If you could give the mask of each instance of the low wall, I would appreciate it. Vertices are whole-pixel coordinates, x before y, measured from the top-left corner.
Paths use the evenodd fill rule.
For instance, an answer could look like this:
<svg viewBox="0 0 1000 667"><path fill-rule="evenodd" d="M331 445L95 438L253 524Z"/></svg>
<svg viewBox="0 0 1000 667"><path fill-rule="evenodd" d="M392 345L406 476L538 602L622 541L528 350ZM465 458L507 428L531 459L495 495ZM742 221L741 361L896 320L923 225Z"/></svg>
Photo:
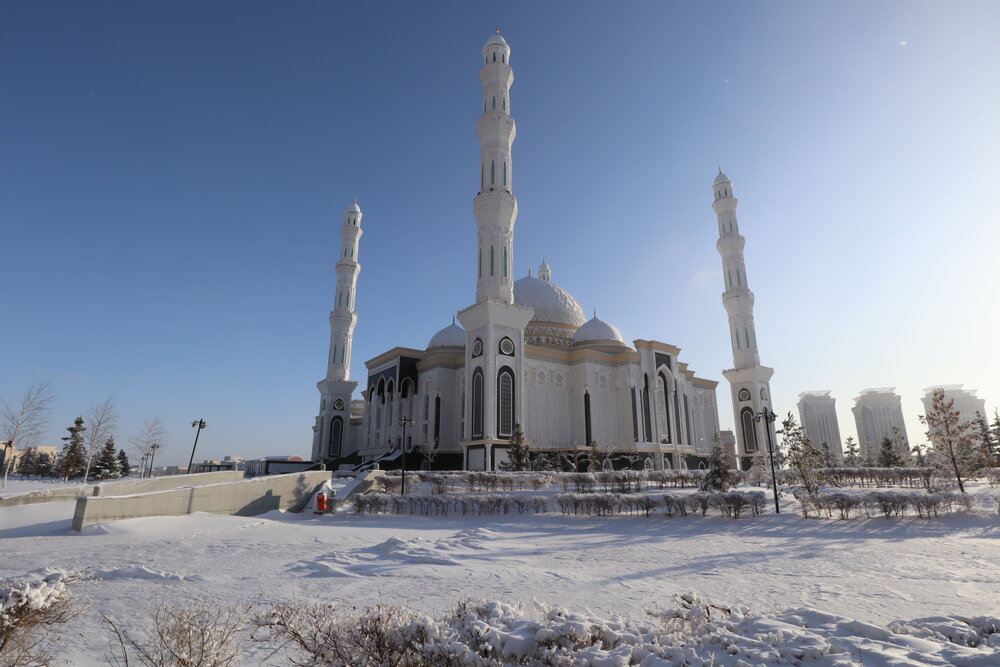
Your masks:
<svg viewBox="0 0 1000 667"><path fill-rule="evenodd" d="M251 516L277 509L300 510L322 484L330 479L330 471L308 471L236 481L125 496L78 496L72 527L78 532L85 526L104 521L155 516L180 515L196 512L205 512L243 516Z"/></svg>
<svg viewBox="0 0 1000 667"><path fill-rule="evenodd" d="M21 505L72 500L82 495L91 496L124 495L174 489L190 486L241 480L245 477L243 471L219 471L214 472L135 479L110 480L96 484L79 484L23 493L0 499L0 507L17 506Z"/></svg>

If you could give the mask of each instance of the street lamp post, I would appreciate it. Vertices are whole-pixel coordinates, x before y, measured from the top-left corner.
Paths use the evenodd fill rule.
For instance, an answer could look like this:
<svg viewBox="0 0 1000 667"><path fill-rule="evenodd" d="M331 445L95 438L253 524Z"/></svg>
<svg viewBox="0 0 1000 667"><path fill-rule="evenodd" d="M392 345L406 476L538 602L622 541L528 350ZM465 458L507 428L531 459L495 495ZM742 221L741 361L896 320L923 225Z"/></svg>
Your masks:
<svg viewBox="0 0 1000 667"><path fill-rule="evenodd" d="M771 425L775 420L777 415L766 406L762 411L753 415L754 422L760 423L762 419L764 420L770 464L772 476L772 487L774 496L775 510L776 514L780 512L778 498L773 444L771 436Z"/></svg>
<svg viewBox="0 0 1000 667"><path fill-rule="evenodd" d="M200 433L207 425L204 419L200 419L192 422L191 426L196 428L196 435L187 471L187 475L192 472L193 460L198 440Z"/></svg>
<svg viewBox="0 0 1000 667"><path fill-rule="evenodd" d="M154 442L150 447L150 455L149 470L148 477L152 478L153 462L155 455L155 451L161 446Z"/></svg>
<svg viewBox="0 0 1000 667"><path fill-rule="evenodd" d="M405 495L406 491L406 456L407 452L406 433L407 424L411 426L415 424L414 420L410 419L403 415L400 420L400 424L402 427L402 438L401 442L402 452L402 462L401 467L402 471L401 488L401 495Z"/></svg>

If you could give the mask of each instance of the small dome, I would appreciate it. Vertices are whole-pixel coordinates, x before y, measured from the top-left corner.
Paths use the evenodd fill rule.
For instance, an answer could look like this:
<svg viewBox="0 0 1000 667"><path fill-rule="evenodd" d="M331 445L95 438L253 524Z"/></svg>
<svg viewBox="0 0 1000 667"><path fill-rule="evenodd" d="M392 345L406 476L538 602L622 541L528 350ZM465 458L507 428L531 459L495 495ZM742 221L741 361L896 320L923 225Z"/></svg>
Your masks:
<svg viewBox="0 0 1000 667"><path fill-rule="evenodd" d="M497 30L495 34L491 35L484 47L484 49L494 44L498 44L503 46L509 48L509 46L505 39L499 34L499 30Z"/></svg>
<svg viewBox="0 0 1000 667"><path fill-rule="evenodd" d="M619 330L614 326L598 318L596 315L580 327L575 333L573 338L574 344L579 344L587 342L610 341L615 341L623 345L625 344L623 337Z"/></svg>
<svg viewBox="0 0 1000 667"><path fill-rule="evenodd" d="M583 324L586 320L585 314L579 304L571 294L551 281L531 276L526 276L514 282L514 300L516 304L534 308L535 314L531 321L553 322L577 327Z"/></svg>
<svg viewBox="0 0 1000 667"><path fill-rule="evenodd" d="M724 174L720 167L719 172L714 181L713 185L718 185L724 183L731 183L730 179Z"/></svg>
<svg viewBox="0 0 1000 667"><path fill-rule="evenodd" d="M466 331L460 326L453 322L452 324L437 332L431 339L427 346L428 349L447 346L464 347L466 343L467 337Z"/></svg>
<svg viewBox="0 0 1000 667"><path fill-rule="evenodd" d="M355 198L351 206L349 206L345 213L361 213L361 210L358 204Z"/></svg>

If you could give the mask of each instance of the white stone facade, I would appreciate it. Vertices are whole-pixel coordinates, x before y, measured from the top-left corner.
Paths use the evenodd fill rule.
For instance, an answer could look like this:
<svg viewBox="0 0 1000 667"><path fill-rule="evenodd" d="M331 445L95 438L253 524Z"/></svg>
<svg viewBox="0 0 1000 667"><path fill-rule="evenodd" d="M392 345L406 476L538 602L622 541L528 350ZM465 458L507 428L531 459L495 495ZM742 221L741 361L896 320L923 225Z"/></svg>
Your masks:
<svg viewBox="0 0 1000 667"><path fill-rule="evenodd" d="M799 394L798 410L802 426L813 445L823 452L823 444L827 445L831 454L839 461L843 456L843 446L836 411L836 402L829 390L803 392Z"/></svg>
<svg viewBox="0 0 1000 667"><path fill-rule="evenodd" d="M887 437L893 439L897 432L904 442L908 442L900 398L895 392L893 387L863 390L855 400L855 404L852 409L855 419L861 457L871 462L878 459L883 439Z"/></svg>

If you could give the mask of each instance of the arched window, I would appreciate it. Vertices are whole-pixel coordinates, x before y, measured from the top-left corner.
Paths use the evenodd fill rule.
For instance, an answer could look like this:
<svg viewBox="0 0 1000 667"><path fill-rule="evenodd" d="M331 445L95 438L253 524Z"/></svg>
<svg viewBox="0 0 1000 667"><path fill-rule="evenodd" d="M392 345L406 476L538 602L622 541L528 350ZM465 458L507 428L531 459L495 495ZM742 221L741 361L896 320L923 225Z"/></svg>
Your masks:
<svg viewBox="0 0 1000 667"><path fill-rule="evenodd" d="M492 57L493 55L493 62L496 62L496 52L493 52Z"/></svg>
<svg viewBox="0 0 1000 667"><path fill-rule="evenodd" d="M490 253L490 276L494 275L495 271L495 254L494 250L495 250L493 246L491 246Z"/></svg>
<svg viewBox="0 0 1000 667"><path fill-rule="evenodd" d="M506 62L505 58L505 54L503 52L501 55L501 62L504 63Z"/></svg>
<svg viewBox="0 0 1000 667"><path fill-rule="evenodd" d="M589 391L584 393L584 406L585 428L585 439L586 437L585 446L591 446L593 442L591 416L591 404Z"/></svg>
<svg viewBox="0 0 1000 667"><path fill-rule="evenodd" d="M473 374L472 383L472 439L483 438L484 387L484 378L482 368L476 368Z"/></svg>
<svg viewBox="0 0 1000 667"><path fill-rule="evenodd" d="M503 164L503 184L506 188L507 184L507 166L505 161Z"/></svg>
<svg viewBox="0 0 1000 667"><path fill-rule="evenodd" d="M688 398L686 394L684 397L685 423L686 433L686 440L689 445L694 444L692 436L692 422Z"/></svg>
<svg viewBox="0 0 1000 667"><path fill-rule="evenodd" d="M435 396L434 423L433 432L435 441L438 441L440 436L441 420L441 400L440 396Z"/></svg>
<svg viewBox="0 0 1000 667"><path fill-rule="evenodd" d="M654 464L652 458L647 456L644 461L643 465L643 469L648 471L654 469Z"/></svg>
<svg viewBox="0 0 1000 667"><path fill-rule="evenodd" d="M495 185L495 161L491 161L491 186Z"/></svg>
<svg viewBox="0 0 1000 667"><path fill-rule="evenodd" d="M738 285L742 286L742 280L741 273L739 268L738 266L736 270L737 276L737 281Z"/></svg>
<svg viewBox="0 0 1000 667"><path fill-rule="evenodd" d="M662 384L663 400L663 407L664 411L667 437L668 442L671 442L672 438L669 399L669 385L662 371L659 375L660 384Z"/></svg>
<svg viewBox="0 0 1000 667"><path fill-rule="evenodd" d="M506 111L506 98L504 97L502 97L502 110L505 111Z"/></svg>
<svg viewBox="0 0 1000 667"><path fill-rule="evenodd" d="M639 440L639 433L637 413L636 388L632 386L631 391L631 399L633 434L633 441L638 442Z"/></svg>
<svg viewBox="0 0 1000 667"><path fill-rule="evenodd" d="M482 253L481 248L479 248L478 257L478 278L482 278Z"/></svg>
<svg viewBox="0 0 1000 667"><path fill-rule="evenodd" d="M644 435L644 441L648 442L652 440L651 433L651 415L649 397L649 386L648 375L644 375L644 386L642 390L642 403Z"/></svg>
<svg viewBox="0 0 1000 667"><path fill-rule="evenodd" d="M506 277L508 276L508 255L507 246L505 245L503 249L503 276Z"/></svg>
<svg viewBox="0 0 1000 667"><path fill-rule="evenodd" d="M497 379L497 436L503 438L508 438L512 436L515 419L514 408L515 392L513 371L509 367L505 366L500 369Z"/></svg>
<svg viewBox="0 0 1000 667"><path fill-rule="evenodd" d="M679 444L684 444L683 433L681 426L682 416L678 394L679 394L679 390L675 386L674 395L674 412L676 417L677 423L678 440Z"/></svg>
<svg viewBox="0 0 1000 667"><path fill-rule="evenodd" d="M758 449L756 433L754 426L753 415L751 408L744 408L741 412L741 424L743 435L745 453L755 453Z"/></svg>
<svg viewBox="0 0 1000 667"><path fill-rule="evenodd" d="M493 96L492 99L492 109L495 110L496 108L495 100L495 96Z"/></svg>
<svg viewBox="0 0 1000 667"><path fill-rule="evenodd" d="M328 455L332 457L339 456L341 452L341 448L343 429L343 419L339 416L335 416L331 422Z"/></svg>

